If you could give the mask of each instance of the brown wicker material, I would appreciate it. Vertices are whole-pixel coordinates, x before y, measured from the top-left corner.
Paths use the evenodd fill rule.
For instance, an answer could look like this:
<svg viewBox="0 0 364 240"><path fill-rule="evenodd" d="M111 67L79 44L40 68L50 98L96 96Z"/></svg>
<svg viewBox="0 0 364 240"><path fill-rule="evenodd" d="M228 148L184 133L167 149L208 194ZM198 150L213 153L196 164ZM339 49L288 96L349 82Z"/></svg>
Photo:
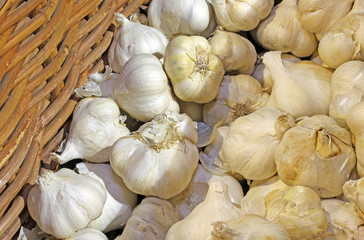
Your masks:
<svg viewBox="0 0 364 240"><path fill-rule="evenodd" d="M114 34L113 20L114 13L121 11L127 16L136 10L146 0L30 0L26 1L16 0L0 0L0 240L12 239L20 228L29 218L25 206L27 193L41 170L53 167L48 156L59 144L65 137L69 120L77 100L73 95L74 88L82 85L90 74L104 69L105 53L109 46Z"/></svg>

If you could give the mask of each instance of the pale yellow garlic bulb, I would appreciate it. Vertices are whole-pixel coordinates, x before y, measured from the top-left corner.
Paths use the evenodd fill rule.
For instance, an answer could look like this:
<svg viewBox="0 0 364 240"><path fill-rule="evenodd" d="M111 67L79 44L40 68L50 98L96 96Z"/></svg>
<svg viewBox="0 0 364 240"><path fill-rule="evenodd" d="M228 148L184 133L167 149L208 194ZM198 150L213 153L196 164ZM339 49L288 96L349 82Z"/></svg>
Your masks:
<svg viewBox="0 0 364 240"><path fill-rule="evenodd" d="M352 7L353 0L339 0L341 1L333 0L324 0L326 1L318 0L298 0L298 9L301 19L302 24L305 29L310 32L315 33L318 40L321 40L322 38L337 21L344 17L348 14Z"/></svg>
<svg viewBox="0 0 364 240"><path fill-rule="evenodd" d="M318 47L318 50L320 57L325 64L332 68L337 68L342 64L348 61L353 60L364 60L364 13L364 4L362 0L356 0L354 4L353 9L343 18L336 22L336 23L327 33L321 40Z"/></svg>
<svg viewBox="0 0 364 240"><path fill-rule="evenodd" d="M274 157L279 177L288 185L303 185L311 188L321 196L319 197L328 198L338 196L342 193L342 186L349 178L350 174L354 167L356 162L355 153L352 147L350 134L346 129L342 128L330 117L323 115L317 115L310 118L306 118L301 121L294 127L285 132L281 141L275 150Z"/></svg>
<svg viewBox="0 0 364 240"><path fill-rule="evenodd" d="M364 101L361 101L353 106L348 113L347 116L346 122L348 126L353 134L355 138L355 143L354 141L356 151L357 163L356 168L360 177L364 177L364 128L363 124L364 120Z"/></svg>
<svg viewBox="0 0 364 240"><path fill-rule="evenodd" d="M223 240L221 239L238 240L264 239L275 240L291 240L290 236L284 228L278 224L270 222L264 218L257 215L250 214L252 215L243 215L238 218L227 221L222 221L214 222L213 225L214 227L211 233L211 240Z"/></svg>
<svg viewBox="0 0 364 240"><path fill-rule="evenodd" d="M209 42L211 46L212 53L219 57L222 60L224 67L226 73L233 72L237 72L241 74L252 74L257 57L257 54L254 45L246 38L235 33L225 31L217 29L213 34L212 38L209 38Z"/></svg>
<svg viewBox="0 0 364 240"><path fill-rule="evenodd" d="M302 25L298 10L298 0L283 0L280 4L276 5L272 10L269 16L260 23L259 26L252 31L253 38L266 49L285 52L290 52L299 57L307 57L314 53L317 47L317 41L315 35L307 31Z"/></svg>
<svg viewBox="0 0 364 240"><path fill-rule="evenodd" d="M364 95L364 61L348 61L338 67L335 71L332 76L331 83L331 88L332 100L330 106L329 112L329 116L335 119L341 127L346 127L346 121L347 115L350 109L357 103L361 101Z"/></svg>
<svg viewBox="0 0 364 240"><path fill-rule="evenodd" d="M128 136L119 139L113 146L110 156L110 162L113 169L123 180L126 186L131 190L136 193L148 196L154 196L165 199L171 198L184 190L191 180L198 163L198 151L196 146L197 140L197 132L195 128L192 124L192 120L185 114L180 114L173 112L167 112L156 116L153 120L142 125L139 129Z"/></svg>
<svg viewBox="0 0 364 240"><path fill-rule="evenodd" d="M223 143L221 149L220 154L222 161L227 163L231 170L240 174L246 179L259 180L267 179L276 173L276 166L273 157L275 149L281 140L284 133L286 131L294 125L294 119L291 115L274 108L267 107L263 107L248 115L240 117L231 124L228 134Z"/></svg>
<svg viewBox="0 0 364 240"><path fill-rule="evenodd" d="M164 64L165 70L173 86L173 90L177 97L184 101L191 101L199 103L205 103L213 100L217 93L224 74L224 67L222 61L215 55L211 51L211 47L206 38L199 36L179 36L172 39L167 46L165 54Z"/></svg>
<svg viewBox="0 0 364 240"><path fill-rule="evenodd" d="M219 25L229 31L235 32L242 31L248 31L254 29L258 25L260 21L268 16L274 4L274 0L232 0L227 1L225 0L206 0L211 3L214 8L216 15L216 19Z"/></svg>
<svg viewBox="0 0 364 240"><path fill-rule="evenodd" d="M364 239L364 221L359 215L354 204L336 199L327 199L320 201L326 213L329 225L327 230L334 235L330 238L327 240L344 240L348 239L357 240Z"/></svg>
<svg viewBox="0 0 364 240"><path fill-rule="evenodd" d="M357 180L350 180L345 183L343 187L343 191L344 195L350 202L354 204L360 217L363 219L364 217L364 179L363 177Z"/></svg>
<svg viewBox="0 0 364 240"><path fill-rule="evenodd" d="M233 76L225 75L222 82L221 82L218 94L214 100L204 105L203 110L203 120L207 125L213 126L222 120L222 125L229 125L238 118L242 116L247 115L253 112L264 105L268 99L269 95L264 92L258 81L249 75L240 74Z"/></svg>

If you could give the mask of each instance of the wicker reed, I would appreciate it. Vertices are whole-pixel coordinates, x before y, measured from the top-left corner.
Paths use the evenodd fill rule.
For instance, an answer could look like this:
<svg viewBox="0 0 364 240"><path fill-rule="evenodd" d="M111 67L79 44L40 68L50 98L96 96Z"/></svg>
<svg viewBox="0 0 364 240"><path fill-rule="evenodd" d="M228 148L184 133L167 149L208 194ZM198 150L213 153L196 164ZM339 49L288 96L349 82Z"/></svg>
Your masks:
<svg viewBox="0 0 364 240"><path fill-rule="evenodd" d="M111 43L114 33L114 13L121 11L127 16L136 10L146 0L30 0L26 1L16 0L0 0L0 240L13 239L21 226L26 224L30 217L26 210L26 200L27 193L39 174L47 168L55 169L55 165L48 158L49 153L53 151L65 137L66 128L77 100L73 95L73 90L87 81L89 75L104 69L106 51Z"/></svg>

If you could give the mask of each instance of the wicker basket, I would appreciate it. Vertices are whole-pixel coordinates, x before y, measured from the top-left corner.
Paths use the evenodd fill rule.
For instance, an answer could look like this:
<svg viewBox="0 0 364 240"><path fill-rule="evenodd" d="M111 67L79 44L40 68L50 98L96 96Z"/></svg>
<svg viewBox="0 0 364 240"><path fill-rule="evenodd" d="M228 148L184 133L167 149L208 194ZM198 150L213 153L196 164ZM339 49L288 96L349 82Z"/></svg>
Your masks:
<svg viewBox="0 0 364 240"><path fill-rule="evenodd" d="M121 11L127 16L139 8L141 4L149 1L141 0L16 0L0 0L0 240L13 239L21 226L25 225L30 218L25 206L27 193L34 182L39 173L50 168L54 170L57 166L48 159L49 153L53 151L64 138L73 109L78 99L73 97L73 89L83 84L91 73L102 71L104 67L106 51L111 43L115 30L113 13Z"/></svg>

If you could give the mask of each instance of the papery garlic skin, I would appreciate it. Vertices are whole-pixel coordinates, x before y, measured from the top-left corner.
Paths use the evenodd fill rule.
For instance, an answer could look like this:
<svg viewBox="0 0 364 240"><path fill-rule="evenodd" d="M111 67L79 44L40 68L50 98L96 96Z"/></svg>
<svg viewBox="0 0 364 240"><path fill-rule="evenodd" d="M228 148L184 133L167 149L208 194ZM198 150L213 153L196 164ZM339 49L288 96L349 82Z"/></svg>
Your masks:
<svg viewBox="0 0 364 240"><path fill-rule="evenodd" d="M309 61L301 61L297 63L293 63L287 61L283 63L281 57L281 52L277 51L271 51L264 54L263 59L264 64L271 74L273 85L271 94L266 104L266 106L274 107L291 114L296 118L303 116L312 116L318 114L328 115L330 102L331 102L331 82L332 72L324 67L320 66Z"/></svg>
<svg viewBox="0 0 364 240"><path fill-rule="evenodd" d="M348 113L346 121L347 125L350 129L354 136L355 142L354 144L355 146L357 162L356 168L358 173L360 177L364 177L364 129L363 125L364 119L364 101L361 101L353 106Z"/></svg>
<svg viewBox="0 0 364 240"><path fill-rule="evenodd" d="M278 224L273 223L268 221L264 218L257 215L244 215L234 219L225 222L223 221L214 222L213 225L214 227L211 233L211 240L219 240L223 239L238 240L264 239L275 240L291 240L290 236L284 228Z"/></svg>
<svg viewBox="0 0 364 240"><path fill-rule="evenodd" d="M264 105L268 99L269 95L264 92L259 82L249 75L241 74L233 76L225 75L220 85L218 94L214 100L205 104L203 108L203 120L207 125L213 126L222 120L222 125L229 125L238 118L242 116L247 115L253 112Z"/></svg>
<svg viewBox="0 0 364 240"><path fill-rule="evenodd" d="M307 31L302 25L298 11L297 0L284 0L276 6L275 5L267 18L260 22L259 26L251 32L254 39L265 48L271 50L285 52L290 52L298 57L307 57L313 54L317 47L317 41L315 35Z"/></svg>
<svg viewBox="0 0 364 240"><path fill-rule="evenodd" d="M163 199L167 199L181 192L187 187L198 164L198 151L196 146L197 138L197 131L192 125L192 120L185 114L180 114L173 112L167 112L157 116L150 122L144 124L135 132L132 135L122 138L115 142L110 157L110 162L113 169L122 178L129 189L136 193L149 196L156 196Z"/></svg>
<svg viewBox="0 0 364 240"><path fill-rule="evenodd" d="M293 186L286 189L272 191L264 197L266 212L265 218L269 221L280 224L287 231L292 239L324 239L325 234L328 226L328 223L325 212L322 208L320 197L310 188L302 186Z"/></svg>
<svg viewBox="0 0 364 240"><path fill-rule="evenodd" d="M140 204L136 206L124 229L122 234L114 240L127 240L131 239L136 240L164 240L168 230L175 223L179 220L177 215L172 205L168 201L153 197L144 198Z"/></svg>
<svg viewBox="0 0 364 240"><path fill-rule="evenodd" d="M105 187L97 180L91 177L77 174L71 170L66 168L62 168L54 173L48 170L38 177L36 184L30 191L27 198L27 205L30 215L37 223L41 230L58 238L65 238L70 236L77 231L86 227L90 222L101 215L107 196Z"/></svg>
<svg viewBox="0 0 364 240"><path fill-rule="evenodd" d="M200 164L199 164L193 177L188 187L184 191L179 194L168 200L174 206L177 213L180 219L186 218L197 205L204 201L210 184L215 181L219 181L223 182L227 185L227 189L228 193L230 199L233 204L239 207L241 200L244 195L242 188L239 182L233 177L227 174L216 175L209 172Z"/></svg>
<svg viewBox="0 0 364 240"><path fill-rule="evenodd" d="M336 199L326 199L321 201L322 206L326 213L328 220L329 225L328 228L328 232L333 233L334 237L327 239L332 240L342 240L349 239L358 240L364 238L364 221L359 215L356 210L355 206L351 203L346 202Z"/></svg>
<svg viewBox="0 0 364 240"><path fill-rule="evenodd" d="M349 111L355 104L360 102L363 98L364 94L364 62L360 61L349 61L339 66L334 72L331 79L331 88L332 100L330 106L329 112L329 116L335 119L341 127L346 127L346 118Z"/></svg>
<svg viewBox="0 0 364 240"><path fill-rule="evenodd" d="M142 54L132 57L127 63L115 83L113 88L114 98L119 107L128 113L134 118L142 122L150 121L153 117L166 111L172 111L179 112L179 107L177 103L172 97L171 90L168 83L168 79L158 58L153 55L147 54Z"/></svg>
<svg viewBox="0 0 364 240"><path fill-rule="evenodd" d="M279 189L282 190L289 188L290 187L281 180L280 180L278 176L274 176L270 178L265 180L259 180L253 181L246 195L242 198L241 205L241 211L242 215L251 214L260 216L265 217L266 214L265 197L269 193Z"/></svg>
<svg viewBox="0 0 364 240"><path fill-rule="evenodd" d="M343 186L343 192L345 197L352 203L353 203L356 208L357 212L362 219L364 218L364 179L362 176L360 179L356 180L350 180L346 182Z"/></svg>
<svg viewBox="0 0 364 240"><path fill-rule="evenodd" d="M164 64L165 70L173 86L173 90L177 97L184 101L192 101L198 103L205 103L214 99L218 93L219 85L223 79L224 69L222 61L215 55L211 51L211 47L206 38L199 36L179 36L172 39L167 46L165 54L165 59Z"/></svg>
<svg viewBox="0 0 364 240"><path fill-rule="evenodd" d="M116 22L120 25L116 32L115 38L111 44L108 53L108 61L112 68L114 72L119 73L121 72L123 67L128 60L133 56L141 54L153 54L159 58L163 58L166 47L168 43L168 39L166 37L162 32L155 28L144 25L140 23L135 23L128 20L125 16L118 12L115 16Z"/></svg>
<svg viewBox="0 0 364 240"><path fill-rule="evenodd" d="M300 15L302 24L305 29L310 32L315 33L318 40L321 40L322 38L336 22L347 15L352 8L352 4L355 0L343 0L339 1L333 0L328 0L324 1L318 0L298 0L298 11Z"/></svg>
<svg viewBox="0 0 364 240"><path fill-rule="evenodd" d="M364 3L360 0L356 0L352 9L345 17L336 22L336 23L327 33L320 41L318 46L318 50L320 57L325 64L331 68L335 69L344 63L351 60L364 60L364 33L363 35L364 27Z"/></svg>
<svg viewBox="0 0 364 240"><path fill-rule="evenodd" d="M149 6L148 13L148 19L151 26L163 32L168 38L172 38L177 35L181 34L188 35L197 35L205 31L209 26L210 21L213 16L209 10L208 3L204 0L153 0Z"/></svg>
<svg viewBox="0 0 364 240"><path fill-rule="evenodd" d="M107 191L107 199L105 204L103 210L102 214L96 219L92 221L88 224L88 227L96 229L103 232L107 232L121 228L126 222L130 216L133 208L136 204L137 198L136 194L132 192L126 187L123 182L121 186L112 179L113 173L110 164L92 164L80 162L75 166L79 174L90 176L98 180L104 185ZM112 188L114 189L113 194L118 190L121 192L118 195L118 199L113 196L108 190ZM121 201L119 200L122 196L123 198ZM113 176L116 178L117 176ZM107 183L108 187L106 187Z"/></svg>
<svg viewBox="0 0 364 240"><path fill-rule="evenodd" d="M212 223L218 221L225 221L236 218L240 216L240 212L238 207L234 206L229 197L227 191L227 185L220 181L214 181L209 185L209 189L206 197L204 201L195 207L191 213L187 217L180 221L176 223L169 229L165 239L168 240L180 240L185 239L196 240L207 239L210 235L213 228Z"/></svg>
<svg viewBox="0 0 364 240"><path fill-rule="evenodd" d="M68 137L66 143L65 147L61 154L52 153L51 156L56 162L63 164L73 159L82 158L92 162L107 162L110 149L114 142L121 137L128 135L130 132L123 122L126 119L120 115L120 111L116 103L111 98L86 98L78 102L74 110Z"/></svg>
<svg viewBox="0 0 364 240"><path fill-rule="evenodd" d="M303 119L294 127L286 131L283 136L282 140L278 145L274 154L274 160L277 166L277 171L280 178L288 185L302 185L312 188L321 198L328 198L338 196L342 193L342 187L349 178L351 172L355 166L356 160L354 151L352 147L351 136L349 132L337 124L332 118L322 115L317 115L310 118Z"/></svg>
<svg viewBox="0 0 364 240"><path fill-rule="evenodd" d="M108 240L107 236L99 230L91 228L86 228L76 232L76 233L69 237L63 240L91 240L89 239L96 240Z"/></svg>
<svg viewBox="0 0 364 240"><path fill-rule="evenodd" d="M227 136L222 145L220 155L222 161L227 163L232 171L234 171L242 175L245 179L260 180L268 179L276 173L276 166L273 157L276 146L279 144L285 131L294 126L294 119L291 115L270 107L263 107L248 115L236 119L231 125Z"/></svg>
<svg viewBox="0 0 364 240"><path fill-rule="evenodd" d="M212 38L209 38L209 42L211 46L211 50L213 54L219 57L222 61L226 73L235 72L242 74L252 74L257 57L257 54L254 45L246 38L235 33L225 31L217 29L213 34Z"/></svg>
<svg viewBox="0 0 364 240"><path fill-rule="evenodd" d="M219 25L220 25L225 29L229 31L235 32L242 31L249 31L257 27L260 21L268 16L274 4L274 0L259 0L255 1L245 0L231 0L227 1L223 0L206 0L211 3L214 8L216 15L216 19Z"/></svg>

